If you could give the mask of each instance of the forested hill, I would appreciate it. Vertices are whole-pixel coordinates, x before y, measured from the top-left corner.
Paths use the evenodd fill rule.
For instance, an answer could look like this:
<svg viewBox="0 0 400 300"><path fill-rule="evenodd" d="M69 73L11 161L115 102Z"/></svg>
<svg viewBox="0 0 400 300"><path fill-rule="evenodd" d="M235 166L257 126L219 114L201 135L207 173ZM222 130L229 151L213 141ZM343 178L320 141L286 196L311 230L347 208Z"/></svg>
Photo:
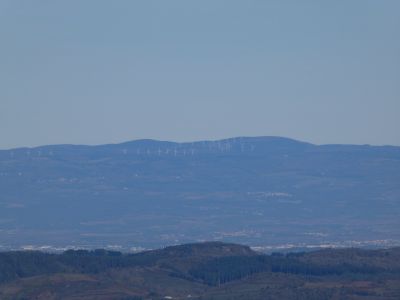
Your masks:
<svg viewBox="0 0 400 300"><path fill-rule="evenodd" d="M334 296L382 299L397 299L400 295L400 248L377 250L343 249L339 250L323 250L314 252L264 255L253 251L248 247L239 245L216 242L176 246L134 254L124 254L116 251L96 250L70 250L60 254L54 254L32 251L6 252L0 253L0 299L68 299L72 298L87 299L162 299L167 296L176 299L190 298L201 299L243 299L243 295L256 299L327 299Z"/></svg>
<svg viewBox="0 0 400 300"><path fill-rule="evenodd" d="M214 141L204 141L189 143L178 143L149 140L141 140L118 144L90 146L58 145L0 151L0 221L2 228L0 232L1 247L18 248L27 245L61 247L73 245L95 248L116 245L125 248L136 247L155 248L167 245L205 240L221 240L258 246L291 243L313 244L340 243L355 245L365 242L380 243L384 246L400 240L400 186L400 147L357 145L316 145L278 137L245 137Z"/></svg>

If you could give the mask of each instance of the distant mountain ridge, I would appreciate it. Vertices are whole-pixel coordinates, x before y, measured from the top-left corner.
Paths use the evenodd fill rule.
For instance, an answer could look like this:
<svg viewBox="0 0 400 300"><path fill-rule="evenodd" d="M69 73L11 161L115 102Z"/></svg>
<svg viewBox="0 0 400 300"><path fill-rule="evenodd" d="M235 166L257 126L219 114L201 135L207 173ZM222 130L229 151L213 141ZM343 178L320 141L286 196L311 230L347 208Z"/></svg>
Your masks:
<svg viewBox="0 0 400 300"><path fill-rule="evenodd" d="M117 246L126 247L158 247L166 245L216 239L259 246L278 245L342 244L363 243L374 245L397 243L400 239L400 185L400 147L359 145L316 145L280 137L240 137L221 140L180 143L151 140L138 140L123 143L93 146L77 145L51 145L32 148L20 148L0 151L0 233L1 247L85 245L95 247Z"/></svg>
<svg viewBox="0 0 400 300"><path fill-rule="evenodd" d="M91 152L115 154L120 153L132 155L138 154L173 155L184 155L226 153L245 153L258 152L270 148L275 150L299 148L303 148L314 145L309 143L297 141L292 139L279 137L239 137L212 141L180 142L173 142L148 139L143 139L114 144L94 145L75 145L71 144L49 145L34 147L25 147L6 150L0 150L0 154L4 157L7 155L14 155L52 156L57 151L70 151Z"/></svg>
<svg viewBox="0 0 400 300"><path fill-rule="evenodd" d="M91 145L77 144L59 144L45 145L30 147L19 147L7 149L0 149L0 152L28 150L47 150L53 148L73 148L71 147L80 148L117 148L124 147L128 148L137 147L145 147L154 148L162 146L184 148L197 147L195 148L210 147L224 147L221 145L229 145L252 144L250 143L268 145L274 147L290 147L296 145L322 147L351 147L364 148L368 147L381 148L400 148L400 146L390 145L351 144L319 144L319 145L290 138L275 136L256 136L252 137L240 136L241 137L236 137L214 140L203 140L187 142L177 142L153 139L140 139L116 143Z"/></svg>
<svg viewBox="0 0 400 300"><path fill-rule="evenodd" d="M372 150L390 152L396 155L398 154L400 147L388 145L381 146L346 144L329 144L317 145L288 138L273 136L262 136L258 137L238 137L211 141L211 140L188 142L174 142L149 139L142 139L113 144L91 145L60 144L39 146L35 147L23 147L5 150L0 150L0 158L10 158L16 156L48 157L66 154L71 154L72 151L82 154L105 155L115 155L119 154L130 155L154 155L187 156L203 154L216 154L220 153L229 154L264 154L269 152L290 151L325 151L329 150L336 151L358 151L367 152Z"/></svg>

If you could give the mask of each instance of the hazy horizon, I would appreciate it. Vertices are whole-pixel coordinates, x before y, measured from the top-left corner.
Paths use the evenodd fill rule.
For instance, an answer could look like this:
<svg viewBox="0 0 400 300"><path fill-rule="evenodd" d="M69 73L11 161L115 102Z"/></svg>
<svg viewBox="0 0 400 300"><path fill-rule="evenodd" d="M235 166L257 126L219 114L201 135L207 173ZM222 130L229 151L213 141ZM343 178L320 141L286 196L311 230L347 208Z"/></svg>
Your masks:
<svg viewBox="0 0 400 300"><path fill-rule="evenodd" d="M125 140L114 142L96 143L92 144L78 143L70 143L48 144L44 144L29 146L23 146L8 148L0 148L0 151L3 150L5 151L10 150L25 148L29 148L31 149L39 147L57 145L64 145L85 146L92 146L113 145L122 144L124 143L143 140L151 140L161 142L183 143L188 143L208 141L219 141L232 139L245 138L280 138L292 140L300 142L303 142L315 145L356 145L381 146L387 146L400 147L399 145L385 144L366 144L344 143L315 143L308 141L289 137L281 136L271 136L264 135L262 136L234 136L215 139L205 139L193 140L179 141L162 139L148 138L141 138L135 139Z"/></svg>
<svg viewBox="0 0 400 300"><path fill-rule="evenodd" d="M322 4L318 1L175 1L52 1L32 1L0 1L0 66L0 149L57 144L106 144L146 138L173 141L213 140L237 136L281 136L318 144L349 144L400 145L400 38L400 1L338 1Z"/></svg>

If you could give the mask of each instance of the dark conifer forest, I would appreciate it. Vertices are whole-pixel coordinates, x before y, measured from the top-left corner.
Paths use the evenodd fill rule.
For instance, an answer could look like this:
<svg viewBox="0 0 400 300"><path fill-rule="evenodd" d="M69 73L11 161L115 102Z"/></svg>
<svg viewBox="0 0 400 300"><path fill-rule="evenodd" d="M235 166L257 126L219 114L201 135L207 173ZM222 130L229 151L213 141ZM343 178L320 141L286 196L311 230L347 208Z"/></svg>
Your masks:
<svg viewBox="0 0 400 300"><path fill-rule="evenodd" d="M283 299L331 299L337 297L345 297L349 299L371 298L376 299L398 299L400 295L400 248L374 250L350 249L330 249L311 252L261 254L245 246L215 242L189 244L132 254L103 250L69 250L59 254L30 251L0 252L0 299L70 299L76 297L80 299L162 299L168 297L175 299L193 298L198 299Z"/></svg>

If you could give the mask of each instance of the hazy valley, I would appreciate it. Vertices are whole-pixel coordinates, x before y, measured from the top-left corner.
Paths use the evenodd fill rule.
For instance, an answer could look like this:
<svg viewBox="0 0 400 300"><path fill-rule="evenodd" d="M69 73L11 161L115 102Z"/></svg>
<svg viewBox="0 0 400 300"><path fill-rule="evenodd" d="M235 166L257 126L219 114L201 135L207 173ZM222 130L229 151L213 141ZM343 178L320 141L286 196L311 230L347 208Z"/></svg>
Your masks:
<svg viewBox="0 0 400 300"><path fill-rule="evenodd" d="M190 242L219 240L246 244L264 251L272 251L277 248L350 247L396 246L400 244L400 147L357 145L316 145L278 137L265 137L249 138L244 137L215 141L203 141L191 143L177 143L148 140L141 140L118 144L94 146L55 145L32 148L23 148L0 151L0 250L25 249L105 248L128 251L134 251Z"/></svg>

